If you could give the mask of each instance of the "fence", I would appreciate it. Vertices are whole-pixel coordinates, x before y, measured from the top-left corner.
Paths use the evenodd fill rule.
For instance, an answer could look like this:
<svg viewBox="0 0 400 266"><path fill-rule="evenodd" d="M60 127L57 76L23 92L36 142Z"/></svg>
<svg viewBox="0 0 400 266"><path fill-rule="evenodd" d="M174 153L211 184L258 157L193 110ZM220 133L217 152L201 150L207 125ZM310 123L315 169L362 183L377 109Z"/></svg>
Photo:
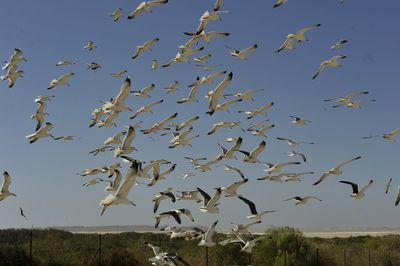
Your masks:
<svg viewBox="0 0 400 266"><path fill-rule="evenodd" d="M246 265L303 266L298 260L298 254L284 250L278 250L273 264L268 264L261 254L263 250L257 250L256 254L250 254L239 252L239 248L226 246L224 247L217 245L211 248L197 246L198 241L170 240L167 236L160 234L139 234L135 233L117 234L72 234L60 231L48 232L42 232L38 230L22 230L4 238L0 233L0 265L100 265L104 266L113 265L150 265L149 258L154 256L153 252L142 242L148 241L168 252L177 252L190 264L196 266ZM367 266L400 265L400 250L387 250L383 252L372 249L348 248L335 252L324 247L322 248L316 247L309 256L309 266L333 265L354 266ZM186 251L196 249L196 254Z"/></svg>

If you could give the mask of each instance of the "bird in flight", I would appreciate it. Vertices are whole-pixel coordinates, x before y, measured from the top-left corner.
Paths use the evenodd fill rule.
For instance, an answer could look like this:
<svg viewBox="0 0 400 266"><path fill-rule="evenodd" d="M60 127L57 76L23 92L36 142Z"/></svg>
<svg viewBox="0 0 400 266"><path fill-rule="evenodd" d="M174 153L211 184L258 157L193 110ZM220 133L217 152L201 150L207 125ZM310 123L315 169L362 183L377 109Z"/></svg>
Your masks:
<svg viewBox="0 0 400 266"><path fill-rule="evenodd" d="M313 185L317 185L327 178L330 175L338 175L342 174L342 170L341 168L347 164L351 163L352 162L362 158L363 157L360 156L353 158L342 163L333 168L330 169L322 174L320 177Z"/></svg>
<svg viewBox="0 0 400 266"><path fill-rule="evenodd" d="M20 215L26 219L27 220L28 219L25 215L23 210L20 206L19 208L20 212Z"/></svg>
<svg viewBox="0 0 400 266"><path fill-rule="evenodd" d="M362 199L365 195L365 191L373 184L373 180L370 180L365 186L360 189L359 188L357 184L349 181L340 181L338 182L346 184L351 185L352 189L352 193L353 192L350 196L357 199Z"/></svg>

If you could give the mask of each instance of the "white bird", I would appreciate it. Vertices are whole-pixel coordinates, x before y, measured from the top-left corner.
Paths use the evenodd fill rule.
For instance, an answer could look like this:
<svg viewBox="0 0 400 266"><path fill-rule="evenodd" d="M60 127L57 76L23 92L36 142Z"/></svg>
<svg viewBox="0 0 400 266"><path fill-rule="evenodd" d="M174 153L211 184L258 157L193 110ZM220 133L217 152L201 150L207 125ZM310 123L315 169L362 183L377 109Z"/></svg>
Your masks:
<svg viewBox="0 0 400 266"><path fill-rule="evenodd" d="M216 37L225 37L231 35L227 32L220 32L212 31L206 32L205 30L201 30L203 31L195 33L189 32L185 32L184 34L191 36L193 36L194 39L195 37L197 42L200 38L201 39L207 43L209 43L211 42L211 38Z"/></svg>
<svg viewBox="0 0 400 266"><path fill-rule="evenodd" d="M277 1L273 6L273 8L276 8L285 4L289 1L287 0L277 0Z"/></svg>
<svg viewBox="0 0 400 266"><path fill-rule="evenodd" d="M196 116L192 117L178 125L175 125L175 130L178 131L179 131L185 128L190 126L196 121L199 119L199 116Z"/></svg>
<svg viewBox="0 0 400 266"><path fill-rule="evenodd" d="M200 84L200 79L201 78L197 77L197 81L195 82L196 84L192 86L188 96L189 97L183 98L177 101L178 104L187 103L191 103L198 102L198 100L196 98L198 91L200 88L201 82Z"/></svg>
<svg viewBox="0 0 400 266"><path fill-rule="evenodd" d="M141 2L137 8L128 16L128 19L133 19L135 18L144 12L152 12L152 8L158 6L160 6L168 2L168 0L153 0L155 1L150 1L144 2L146 1Z"/></svg>
<svg viewBox="0 0 400 266"><path fill-rule="evenodd" d="M150 178L149 174L148 173L150 169L153 169L153 176L158 178L160 174L160 165L163 164L170 164L171 162L167 160L163 159L158 159L160 160L151 160L149 164L142 169L140 170L139 175L140 177L145 178ZM129 161L133 160L126 156L121 156L121 157L126 159Z"/></svg>
<svg viewBox="0 0 400 266"><path fill-rule="evenodd" d="M92 50L96 48L97 48L97 47L93 41L89 40L88 42L84 47L84 49L87 49L91 51Z"/></svg>
<svg viewBox="0 0 400 266"><path fill-rule="evenodd" d="M266 117L267 113L267 109L268 111L274 104L274 102L271 102L257 109L248 111L238 111L238 113L243 113L247 114L247 119L250 119L256 116L257 115L264 114Z"/></svg>
<svg viewBox="0 0 400 266"><path fill-rule="evenodd" d="M282 44L275 52L276 53L280 52L285 49L292 50L295 46L298 43L304 40L309 40L305 38L304 33L310 30L320 26L322 24L317 24L302 29L297 32L294 34L288 34L286 37L286 39Z"/></svg>
<svg viewBox="0 0 400 266"><path fill-rule="evenodd" d="M196 165L194 168L198 170L203 172L210 171L211 169L210 167L215 164L217 164L220 160L221 162L222 158L218 156L216 159L209 161L205 163Z"/></svg>
<svg viewBox="0 0 400 266"><path fill-rule="evenodd" d="M257 212L255 204L251 201L241 196L238 196L239 200L240 199L249 206L251 214L251 215L245 217L252 220L260 221L263 215L269 213L276 212L275 210L269 211L264 211L260 213Z"/></svg>
<svg viewBox="0 0 400 266"><path fill-rule="evenodd" d="M173 143L168 147L170 148L174 148L178 146L187 146L191 147L193 146L189 143L194 139L200 137L200 135L196 135L192 137L188 137L188 134L192 133L193 127L190 127L187 131L180 133L179 133L169 142Z"/></svg>
<svg viewBox="0 0 400 266"><path fill-rule="evenodd" d="M150 98L149 93L151 93L155 88L155 84L151 84L145 87L140 91L132 91L133 95L141 97L145 97Z"/></svg>
<svg viewBox="0 0 400 266"><path fill-rule="evenodd" d="M107 118L98 122L98 127L115 127L117 126L115 122L113 120L117 118L118 117L120 112L118 111L112 111Z"/></svg>
<svg viewBox="0 0 400 266"><path fill-rule="evenodd" d="M359 159L363 157L359 156L354 158L353 158L342 163L333 168L330 169L322 174L320 177L313 185L317 185L320 183L330 175L338 175L342 174L342 172L341 168L345 165L349 163Z"/></svg>
<svg viewBox="0 0 400 266"><path fill-rule="evenodd" d="M217 105L215 109L217 111L224 111L229 112L229 108L231 104L232 105L239 102L243 101L243 100L239 98L240 99L233 99Z"/></svg>
<svg viewBox="0 0 400 266"><path fill-rule="evenodd" d="M145 134L155 133L161 130L174 119L176 118L178 114L176 113L174 113L174 114L157 123L156 123L151 127L150 128L141 130L142 133Z"/></svg>
<svg viewBox="0 0 400 266"><path fill-rule="evenodd" d="M7 80L8 82L8 87L11 88L15 85L16 82L19 77L23 77L24 72L21 70L16 70L18 69L17 66L13 65L7 71L6 75L0 76L0 79L3 80Z"/></svg>
<svg viewBox="0 0 400 266"><path fill-rule="evenodd" d="M232 129L234 127L238 127L243 131L241 132L245 132L245 130L241 127L240 122L227 121L223 121L213 124L213 125L211 129L207 134L210 135L214 133L218 130L222 128L228 128Z"/></svg>
<svg viewBox="0 0 400 266"><path fill-rule="evenodd" d="M160 101L155 101L148 104L139 108L130 118L131 119L132 119L136 118L139 114L144 113L149 113L153 114L153 111L150 109L157 105L164 102L164 100L158 100Z"/></svg>
<svg viewBox="0 0 400 266"><path fill-rule="evenodd" d="M203 157L197 158L187 157L183 157L188 160L189 160L190 163L194 165L199 165L199 161L206 160L208 159Z"/></svg>
<svg viewBox="0 0 400 266"><path fill-rule="evenodd" d="M71 65L75 64L75 62L68 60L62 60L58 62L57 61L56 66L64 66Z"/></svg>
<svg viewBox="0 0 400 266"><path fill-rule="evenodd" d="M289 151L289 157L298 156L302 157L300 158L303 159L303 162L307 162L307 159L304 153L299 152L294 150L293 149L290 153Z"/></svg>
<svg viewBox="0 0 400 266"><path fill-rule="evenodd" d="M312 78L312 79L316 79L318 77L322 70L329 66L330 67L341 67L340 60L346 58L347 56L342 54L342 55L333 56L333 57L328 60L322 62L319 67L318 69Z"/></svg>
<svg viewBox="0 0 400 266"><path fill-rule="evenodd" d="M9 191L9 187L11 183L11 178L8 172L6 171L4 171L3 174L3 181L2 186L0 190L0 201L1 201L7 198L7 197L14 196L16 197L16 194Z"/></svg>
<svg viewBox="0 0 400 266"><path fill-rule="evenodd" d="M245 184L248 180L249 179L242 179L242 180L235 182L229 186L227 187L221 187L221 191L225 193L225 197L232 197L239 196L242 194L238 194L237 191L241 185Z"/></svg>
<svg viewBox="0 0 400 266"><path fill-rule="evenodd" d="M87 68L92 70L96 70L100 68L102 68L101 65L96 62L92 62L87 64Z"/></svg>
<svg viewBox="0 0 400 266"><path fill-rule="evenodd" d="M83 177L87 176L91 176L107 172L106 166L98 166L100 167L92 168L88 168L84 170L79 173L76 174L79 175Z"/></svg>
<svg viewBox="0 0 400 266"><path fill-rule="evenodd" d="M249 232L249 227L254 225L262 223L262 221L261 220L257 221L251 222L245 225L239 224L230 223L234 225L234 229L233 227L232 231L237 233L240 234L251 234L250 230Z"/></svg>
<svg viewBox="0 0 400 266"><path fill-rule="evenodd" d="M190 56L199 52L203 50L204 48L205 47L201 47L197 49L188 49L183 52L178 52L174 58L172 59L167 63L161 66L162 68L168 67L177 63L183 63L181 62L189 63L189 56Z"/></svg>
<svg viewBox="0 0 400 266"><path fill-rule="evenodd" d="M137 48L133 56L132 55L132 59L134 59L141 55L143 52L148 51L152 51L151 46L158 42L159 40L159 38L155 38L148 41L141 45L137 46Z"/></svg>
<svg viewBox="0 0 400 266"><path fill-rule="evenodd" d="M221 188L217 188L213 196L212 198L211 196L201 189L197 187L197 189L201 194L203 197L203 206L200 207L200 211L215 214L219 213L219 210L217 206L220 204L218 202L221 196Z"/></svg>
<svg viewBox="0 0 400 266"><path fill-rule="evenodd" d="M111 76L115 78L117 78L124 77L124 76L127 72L127 70L122 70L124 71L113 72L115 73L110 73Z"/></svg>
<svg viewBox="0 0 400 266"><path fill-rule="evenodd" d="M277 182L282 183L282 178L287 176L287 173L279 173L281 174L273 175L269 175L262 177L256 179L259 180L266 180L273 181Z"/></svg>
<svg viewBox="0 0 400 266"><path fill-rule="evenodd" d="M152 179L151 179L149 184L146 185L148 186L153 186L159 181L166 178L164 177L171 173L176 169L176 164L173 164L172 166L163 172L157 173L155 173Z"/></svg>
<svg viewBox="0 0 400 266"><path fill-rule="evenodd" d="M13 53L8 61L5 61L5 65L2 68L2 70L9 71L10 68L17 68L19 63L24 62L22 61L27 61L23 56L23 51L17 48L15 48Z"/></svg>
<svg viewBox="0 0 400 266"><path fill-rule="evenodd" d="M293 116L288 116L293 119L291 122L292 123L298 125L306 125L307 123L311 123L311 121L306 119L303 119L299 117Z"/></svg>
<svg viewBox="0 0 400 266"><path fill-rule="evenodd" d="M387 133L385 133L376 135L372 135L367 137L363 137L363 139L367 139L377 137L381 137L385 139L390 140L394 142L396 141L397 137L400 133L400 128L397 128L392 131L393 132Z"/></svg>
<svg viewBox="0 0 400 266"><path fill-rule="evenodd" d="M84 183L82 186L85 187L91 186L97 184L102 181L108 181L100 178L94 178L92 179L91 179Z"/></svg>
<svg viewBox="0 0 400 266"><path fill-rule="evenodd" d="M220 16L220 14L226 14L230 12L226 11L215 10L213 11L205 11L202 15L199 20L200 22L197 28L196 33L199 33L206 29L210 21L222 20Z"/></svg>
<svg viewBox="0 0 400 266"><path fill-rule="evenodd" d="M176 195L176 199L179 200L184 200L200 202L201 201L199 197L198 196L199 191L197 190L193 190L195 191L177 191L181 193L181 195Z"/></svg>
<svg viewBox="0 0 400 266"><path fill-rule="evenodd" d="M343 48L344 44L348 42L348 40L344 39L342 39L340 40L333 45L332 44L331 49L333 49L334 50Z"/></svg>
<svg viewBox="0 0 400 266"><path fill-rule="evenodd" d="M317 28L321 26L321 24L315 24L303 28L297 31L296 33L292 34L287 34L285 42L274 52L277 53L285 49L289 49L289 50L293 49L296 43L304 41L308 41L309 40L305 37L305 33L306 33L311 30Z"/></svg>
<svg viewBox="0 0 400 266"><path fill-rule="evenodd" d="M251 240L246 240L246 239L235 232L233 230L233 234L240 240L242 245L241 244L241 249L240 251L248 253L252 253L252 250L257 243L263 239L264 239L264 236L258 237Z"/></svg>
<svg viewBox="0 0 400 266"><path fill-rule="evenodd" d="M64 135L66 136L54 137L54 140L58 140L71 141L77 138L79 138L79 137L71 135Z"/></svg>
<svg viewBox="0 0 400 266"><path fill-rule="evenodd" d="M52 101L50 100L56 96L53 95L47 96L41 95L37 97L34 101L36 103L44 102L48 101Z"/></svg>
<svg viewBox="0 0 400 266"><path fill-rule="evenodd" d="M154 69L152 70L159 68L160 67L160 63L156 60L154 59L152 62L151 69Z"/></svg>
<svg viewBox="0 0 400 266"><path fill-rule="evenodd" d="M200 64L204 64L208 62L208 61L212 56L211 54L207 54L202 56L197 57L196 56L193 60L198 63Z"/></svg>
<svg viewBox="0 0 400 266"><path fill-rule="evenodd" d="M229 49L232 51L230 53L231 55L240 59L247 59L248 54L255 51L259 45L255 44L251 46L242 50L237 50L233 48L225 46Z"/></svg>
<svg viewBox="0 0 400 266"><path fill-rule="evenodd" d="M132 146L132 141L135 139L136 135L136 128L143 122L141 121L136 124L131 126L128 126L128 128L127 132L122 141L122 143L116 150L115 148L114 155L115 157L119 157L119 156L128 154L136 150L136 148Z"/></svg>
<svg viewBox="0 0 400 266"><path fill-rule="evenodd" d="M52 89L58 86L70 86L69 82L69 78L75 75L74 73L68 73L61 75L58 79L54 79L50 82L50 86L46 89Z"/></svg>
<svg viewBox="0 0 400 266"><path fill-rule="evenodd" d="M389 178L388 183L387 181L386 187L385 194L388 194L389 189L391 185L392 179L393 178Z"/></svg>
<svg viewBox="0 0 400 266"><path fill-rule="evenodd" d="M121 137L125 134L127 134L123 132L119 132L114 135L110 137L109 137L104 141L104 145L117 145L122 143Z"/></svg>
<svg viewBox="0 0 400 266"><path fill-rule="evenodd" d="M154 202L154 206L153 211L154 214L157 210L162 200L169 199L173 202L175 203L176 201L174 194L170 191L172 191L172 188L167 188L167 189L161 192L154 197L152 201Z"/></svg>
<svg viewBox="0 0 400 266"><path fill-rule="evenodd" d="M108 181L110 182L109 187L108 185L105 189L105 191L111 192L110 191L116 192L118 189L120 185L121 179L122 181L122 176L121 172L117 169L114 170L115 175L114 179L112 181Z"/></svg>
<svg viewBox="0 0 400 266"><path fill-rule="evenodd" d="M297 141L295 141L291 139L279 137L277 137L278 140L287 141L287 143L289 146L294 148L295 147L302 144L309 144L311 145L315 143L313 142Z"/></svg>
<svg viewBox="0 0 400 266"><path fill-rule="evenodd" d="M346 105L352 102L353 102L353 97L361 95L369 94L369 92L367 91L363 91L359 92L354 92L347 95L341 97L337 97L328 99L325 99L324 102L328 102L335 101L339 103L339 105ZM339 106L334 106L337 107Z"/></svg>
<svg viewBox="0 0 400 266"><path fill-rule="evenodd" d="M49 122L46 122L44 125L35 132L29 135L25 136L25 138L29 140L29 143L33 143L42 138L51 137L54 139L54 136L48 132L53 128L53 124Z"/></svg>
<svg viewBox="0 0 400 266"><path fill-rule="evenodd" d="M263 164L269 167L268 169L264 170L265 171L269 173L269 174L274 173L280 173L284 167L291 165L297 165L302 164L299 162L288 162L284 163L274 164L269 163Z"/></svg>
<svg viewBox="0 0 400 266"><path fill-rule="evenodd" d="M265 89L253 89L244 92L240 92L231 94L224 94L224 97L231 96L239 97L240 98L244 101L254 101L254 99L253 94L258 91L262 91Z"/></svg>
<svg viewBox="0 0 400 266"><path fill-rule="evenodd" d="M243 172L238 168L230 166L231 165L226 165L225 163L224 168L224 170L227 171L232 171L236 172L240 175L242 179L245 179Z"/></svg>
<svg viewBox="0 0 400 266"><path fill-rule="evenodd" d="M157 228L163 218L173 217L178 224L181 224L181 220L179 214L174 210L170 210L172 211L163 212L156 215L155 218L156 220L154 228Z"/></svg>
<svg viewBox="0 0 400 266"><path fill-rule="evenodd" d="M103 153L103 152L115 150L115 148L109 145L105 145L100 147L93 149L95 150L90 151L89 154L92 154L94 156L98 155L99 153Z"/></svg>
<svg viewBox="0 0 400 266"><path fill-rule="evenodd" d="M365 195L365 191L373 184L373 180L370 180L367 185L366 185L359 190L358 185L352 182L348 181L340 181L338 182L346 184L351 185L352 189L352 193L353 192L350 196L357 199L362 199Z"/></svg>
<svg viewBox="0 0 400 266"><path fill-rule="evenodd" d="M345 105L346 107L356 109L361 109L362 105L363 104L369 102L374 102L377 100L373 99L366 99L362 100L352 101ZM343 104L339 104L341 105L332 106L333 108L341 106Z"/></svg>
<svg viewBox="0 0 400 266"><path fill-rule="evenodd" d="M101 215L102 215L109 206L123 204L136 206L133 201L128 200L127 195L128 197L129 192L134 184L136 183L136 178L141 167L141 162L134 160L132 162L130 167L126 174L122 183L115 194L110 194L104 199L100 201L100 206L102 206Z"/></svg>
<svg viewBox="0 0 400 266"><path fill-rule="evenodd" d="M121 166L121 164L119 163L115 163L113 164L112 164L108 166L104 166L103 169L103 173L108 173L108 178L110 178L114 175L116 170L118 170Z"/></svg>
<svg viewBox="0 0 400 266"><path fill-rule="evenodd" d="M248 128L248 131L251 131L252 135L261 137L266 138L267 138L267 134L266 136L267 131L268 131L274 128L276 126L273 124L269 126L265 126L259 129L249 130Z"/></svg>
<svg viewBox="0 0 400 266"><path fill-rule="evenodd" d="M239 138L236 138L236 142L235 143L231 148L227 149L223 147L223 146L218 143L218 146L222 149L222 153L217 156L222 159L237 159L234 154L239 149L240 149L243 139L241 137L237 137Z"/></svg>
<svg viewBox="0 0 400 266"><path fill-rule="evenodd" d="M199 244L197 245L200 246L213 247L215 244L212 239L215 232L215 228L218 222L218 220L209 226L205 234L202 235L202 238Z"/></svg>
<svg viewBox="0 0 400 266"><path fill-rule="evenodd" d="M174 81L165 88L163 89L165 89L167 94L172 93L177 91L179 86L179 82L176 80Z"/></svg>
<svg viewBox="0 0 400 266"><path fill-rule="evenodd" d="M191 172L187 172L182 175L182 179L187 179L187 178L195 176L195 173Z"/></svg>
<svg viewBox="0 0 400 266"><path fill-rule="evenodd" d="M303 196L305 197L295 196L297 197L293 197L285 200L283 201L287 201L294 200L295 201L295 205L303 205L307 204L308 200L313 199L315 199L321 202L322 200L316 197L312 196Z"/></svg>
<svg viewBox="0 0 400 266"><path fill-rule="evenodd" d="M258 157L264 150L266 146L266 142L264 141L262 141L257 147L250 152L239 150L238 151L245 155L243 161L249 163L261 163L261 162L258 158Z"/></svg>
<svg viewBox="0 0 400 266"><path fill-rule="evenodd" d="M315 173L313 172L303 172L299 173L287 173L285 174L286 178L284 181L287 182L294 182L301 181L301 179L299 177L303 175L310 175Z"/></svg>
<svg viewBox="0 0 400 266"><path fill-rule="evenodd" d="M214 83L214 79L218 77L226 74L228 72L226 71L220 71L207 75L206 77L202 77L200 80L200 85L208 84L212 84ZM188 86L191 87L197 85L197 79L196 82Z"/></svg>
<svg viewBox="0 0 400 266"><path fill-rule="evenodd" d="M45 122L45 117L50 114L46 113L48 112L45 112L46 105L45 101L38 101L38 106L37 106L35 114L34 113L31 117L31 119L36 119L37 121L36 131L40 129Z"/></svg>
<svg viewBox="0 0 400 266"><path fill-rule="evenodd" d="M117 9L110 13L109 14L110 17L113 17L113 21L116 22L122 18L123 16L122 12L122 8L117 8Z"/></svg>

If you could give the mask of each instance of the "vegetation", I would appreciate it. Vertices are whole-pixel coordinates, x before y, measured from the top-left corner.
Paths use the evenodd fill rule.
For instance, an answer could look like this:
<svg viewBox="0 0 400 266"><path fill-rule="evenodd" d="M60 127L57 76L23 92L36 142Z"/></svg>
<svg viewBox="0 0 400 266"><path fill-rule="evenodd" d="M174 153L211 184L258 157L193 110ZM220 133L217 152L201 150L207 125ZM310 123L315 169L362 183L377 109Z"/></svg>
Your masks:
<svg viewBox="0 0 400 266"><path fill-rule="evenodd" d="M285 264L289 266L324 265L355 265L377 265L381 266L400 265L400 236L362 237L324 239L316 238L306 238L299 230L287 227L281 228L273 228L267 231L265 239L257 244L251 255L240 251L240 246L232 244L225 246L217 245L208 249L208 255L209 265L217 266L226 265L249 265L251 260L252 265L280 266ZM197 266L205 265L206 247L197 247L198 241L186 241L182 239L176 239L170 240L168 236L162 234L142 233L124 233L120 234L107 234L101 236L101 265L150 265L148 259L154 256L151 249L142 242L147 241L159 246L165 251L176 252L192 265ZM77 234L56 230L32 230L32 265L43 265L99 265L99 250L100 240L98 235L92 234ZM30 230L22 229L18 230L0 230L0 265L29 265L29 258ZM225 239L225 235L219 234L215 236L215 242Z"/></svg>

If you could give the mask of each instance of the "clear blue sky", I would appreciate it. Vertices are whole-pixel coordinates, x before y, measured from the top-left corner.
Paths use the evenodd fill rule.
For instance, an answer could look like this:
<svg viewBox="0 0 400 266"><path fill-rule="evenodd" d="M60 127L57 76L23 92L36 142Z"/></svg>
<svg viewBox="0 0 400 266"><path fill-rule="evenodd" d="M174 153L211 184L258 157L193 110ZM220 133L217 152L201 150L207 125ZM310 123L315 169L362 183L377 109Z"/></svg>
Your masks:
<svg viewBox="0 0 400 266"><path fill-rule="evenodd" d="M205 115L207 102L203 95L215 85L202 87L198 96L200 103L176 106L176 100L185 97L189 91L187 87L196 77L209 74L191 64L178 64L166 69L150 70L151 61L155 58L164 64L176 55L178 46L188 39L182 32L195 31L202 12L212 9L213 1L171 0L165 5L129 21L125 18L141 1L88 1L15 0L3 2L0 10L2 38L0 44L1 61L7 60L15 48L21 48L28 61L20 65L26 74L9 90L5 81L0 83L0 119L1 123L0 154L0 168L9 171L13 178L10 190L18 195L0 203L0 228L65 225L119 225L154 224L151 200L154 194L168 187L178 190L191 190L198 186L210 192L216 186L228 185L237 180L237 176L218 167L182 181L180 175L192 169L182 156L203 156L214 158L220 151L217 142L230 147L223 139L233 136L244 136L243 150L253 149L261 140L237 129L223 130L211 136L205 135L213 123L225 120L242 120L245 126L249 123L237 110L255 108L273 100L275 104L267 116L276 126L267 139L267 147L260 159L274 163L292 160L286 154L291 148L274 138L279 136L315 142L315 144L298 148L308 156L308 162L289 170L317 172L314 176L303 178L303 182L286 184L257 181L264 174L262 165L249 165L239 161L225 161L242 169L250 180L239 192L256 203L259 210L274 209L279 211L266 217L261 227L288 225L298 227L398 226L399 209L394 207L395 189L400 184L399 169L399 144L381 139L362 140L362 136L391 131L400 126L399 111L399 38L398 33L400 2L391 0L381 4L371 0L359 1L349 0L342 6L338 0L319 1L315 0L291 1L279 8L272 9L273 1L248 1L226 0L222 7L232 13L223 15L222 21L211 22L207 29L230 32L230 37L214 39L203 51L213 55L210 64L224 64L222 68L235 74L227 93L262 87L254 102L241 103L231 108L231 114L218 112L211 117ZM99 201L106 196L102 185L82 188L85 179L75 174L83 169L118 162L110 152L93 157L87 153L125 126L136 122L128 119L131 113L123 113L117 120L118 128L88 128L92 110L116 94L123 80L112 78L109 73L128 69L135 90L152 83L157 86L150 100L130 96L127 103L134 110L153 100L165 99L164 103L154 108L155 115L140 115L144 128L175 112L179 113L177 121L181 122L196 114L202 115L193 132L202 136L193 141L193 148L168 149L169 137L161 137L157 143L139 133L133 144L139 151L130 155L143 161L166 158L178 164L176 171L154 187L138 186L133 188L129 196L138 207L111 206L101 218ZM24 136L33 132L36 125L30 118L36 108L35 97L50 94L46 89L50 81L67 72L76 72L69 87L59 87L50 92L57 97L47 105L48 118L55 126L52 132L56 135L76 135L81 138L70 142L45 139L29 145ZM245 223L249 210L239 199L221 199L219 216L200 213L196 204L162 202L159 211L186 206L193 211L197 224L208 224L219 218L219 226L227 227L230 222ZM364 98L377 99L375 103L368 103L360 110L331 108L322 100L360 90L368 90L371 94ZM322 23L321 27L308 33L310 42L301 44L294 50L274 53L288 34L314 23ZM364 158L344 168L342 177L332 176L316 187L311 185L321 173L343 161L360 155ZM350 187L336 182L343 179L365 184L370 178L375 181L363 201L349 198ZM321 62L340 52L347 55L342 68L327 69L315 80L310 79ZM258 43L258 49L245 61L231 57L224 45L241 49ZM137 46L154 37L161 38L151 52L144 54L134 61L130 59ZM298 195L313 195L324 200L299 207L281 200ZM297 115L313 121L307 126L291 125L289 115ZM118 7L122 7L125 17L115 24L107 14ZM162 89L174 80L181 82L178 93L166 95ZM342 38L350 40L344 49L334 52L329 47ZM57 68L54 64L62 59L77 61L77 65ZM104 68L94 72L86 69L86 63L97 62ZM82 48L90 39L99 47L91 52ZM383 194L388 177L393 177L393 185L389 194ZM30 219L26 222L17 211L21 205ZM258 116L252 123L266 118ZM185 225L192 224L183 219Z"/></svg>

